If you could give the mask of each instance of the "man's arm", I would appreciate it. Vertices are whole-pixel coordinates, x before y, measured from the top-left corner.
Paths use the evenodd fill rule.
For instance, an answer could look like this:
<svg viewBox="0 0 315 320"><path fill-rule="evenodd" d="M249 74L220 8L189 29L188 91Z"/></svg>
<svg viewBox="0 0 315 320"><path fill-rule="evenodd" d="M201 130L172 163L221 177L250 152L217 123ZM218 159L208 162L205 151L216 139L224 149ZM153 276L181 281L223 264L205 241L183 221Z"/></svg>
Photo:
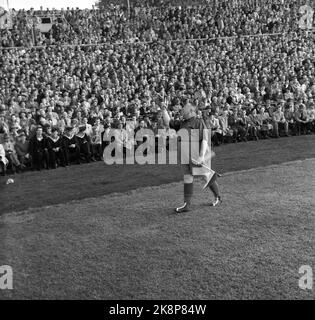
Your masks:
<svg viewBox="0 0 315 320"><path fill-rule="evenodd" d="M205 158L206 154L209 149L209 141L211 141L211 134L211 130L207 128L203 123L201 127L202 133L202 139L200 149L199 157L196 161L197 163L202 164L205 162Z"/></svg>

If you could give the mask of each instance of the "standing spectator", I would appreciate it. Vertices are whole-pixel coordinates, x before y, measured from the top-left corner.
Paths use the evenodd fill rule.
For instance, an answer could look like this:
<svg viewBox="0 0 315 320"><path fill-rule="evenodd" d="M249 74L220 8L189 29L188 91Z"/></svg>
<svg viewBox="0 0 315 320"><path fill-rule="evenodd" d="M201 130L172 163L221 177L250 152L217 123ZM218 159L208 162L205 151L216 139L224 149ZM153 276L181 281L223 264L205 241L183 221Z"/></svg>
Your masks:
<svg viewBox="0 0 315 320"><path fill-rule="evenodd" d="M90 137L91 137L92 133L92 125L88 123L88 119L87 117L83 117L82 124L82 125L86 127L85 133Z"/></svg>
<svg viewBox="0 0 315 320"><path fill-rule="evenodd" d="M60 137L58 128L53 128L52 131L51 135L48 139L50 167L53 169L56 169L57 165L60 165L64 167L66 163L65 159L64 144L62 138Z"/></svg>
<svg viewBox="0 0 315 320"><path fill-rule="evenodd" d="M36 134L35 135L30 141L30 152L32 160L32 167L40 171L43 168L49 169L49 160L48 143L47 139L43 134L43 128L39 125L36 130Z"/></svg>
<svg viewBox="0 0 315 320"><path fill-rule="evenodd" d="M315 133L315 104L313 103L309 105L307 112L308 117L309 121L309 128L311 132L311 133Z"/></svg>
<svg viewBox="0 0 315 320"><path fill-rule="evenodd" d="M92 152L92 160L101 160L102 156L102 134L104 130L104 128L102 124L101 125L100 120L101 119L97 118L93 127L92 128L91 142Z"/></svg>
<svg viewBox="0 0 315 320"><path fill-rule="evenodd" d="M67 166L71 164L69 163L73 160L78 164L80 164L80 148L78 140L74 132L73 127L69 126L66 126L64 134L62 138L63 138L64 149L65 157L65 165Z"/></svg>
<svg viewBox="0 0 315 320"><path fill-rule="evenodd" d="M89 136L85 133L86 127L84 124L83 126L79 126L79 131L76 135L76 139L77 138L80 151L80 154L83 154L87 163L89 163L91 160L91 141Z"/></svg>
<svg viewBox="0 0 315 320"><path fill-rule="evenodd" d="M5 151L3 146L4 145L0 144L0 165L1 173L2 175L6 175L6 168L9 162L7 158L6 157Z"/></svg>
<svg viewBox="0 0 315 320"><path fill-rule="evenodd" d="M239 131L239 124L238 109L235 107L232 113L231 115L230 113L228 120L228 124L232 131L233 131L233 135L232 138L234 143L236 143L238 141Z"/></svg>
<svg viewBox="0 0 315 320"><path fill-rule="evenodd" d="M284 115L286 120L288 124L288 129L291 134L296 135L297 133L297 129L295 121L295 114L294 107L294 103L293 101L288 104L290 105L287 105L284 111Z"/></svg>
<svg viewBox="0 0 315 320"><path fill-rule="evenodd" d="M220 125L222 132L222 139L220 142L220 143L227 142L233 137L233 131L229 126L228 120L229 116L229 111L225 109L222 114L219 118Z"/></svg>
<svg viewBox="0 0 315 320"><path fill-rule="evenodd" d="M222 131L221 131L219 119L215 117L215 113L212 111L211 110L207 125L208 123L211 130L211 141L212 141L214 146L219 146L221 141L222 141Z"/></svg>
<svg viewBox="0 0 315 320"><path fill-rule="evenodd" d="M104 150L111 142L112 132L111 134L112 129L111 128L111 123L105 123L104 127L104 131L102 135L102 154Z"/></svg>

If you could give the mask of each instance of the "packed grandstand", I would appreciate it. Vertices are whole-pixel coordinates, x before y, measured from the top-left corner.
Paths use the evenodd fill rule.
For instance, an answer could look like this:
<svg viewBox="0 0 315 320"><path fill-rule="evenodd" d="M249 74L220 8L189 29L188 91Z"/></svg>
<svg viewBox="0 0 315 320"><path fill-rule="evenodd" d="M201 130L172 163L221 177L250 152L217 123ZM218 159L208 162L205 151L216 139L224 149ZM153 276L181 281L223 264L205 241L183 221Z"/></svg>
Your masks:
<svg viewBox="0 0 315 320"><path fill-rule="evenodd" d="M52 168L102 159L102 151L107 142L105 138L114 127L126 132L150 127L158 136L162 129L166 138L174 132L162 120L163 112L167 112L171 120L171 128L177 129L180 118L180 110L184 104L191 103L198 107L198 117L203 117L211 128L213 145L218 146L224 143L241 142L285 136L315 133L315 70L314 66L315 44L312 24L312 2L296 0L282 1L245 0L217 1L200 1L188 6L186 1L152 1L130 2L130 6L113 5L96 7L90 10L71 9L59 10L12 10L0 26L0 161L2 173L31 169ZM131 143L138 144L126 134L121 141L125 146ZM302 19L306 11L307 20Z"/></svg>

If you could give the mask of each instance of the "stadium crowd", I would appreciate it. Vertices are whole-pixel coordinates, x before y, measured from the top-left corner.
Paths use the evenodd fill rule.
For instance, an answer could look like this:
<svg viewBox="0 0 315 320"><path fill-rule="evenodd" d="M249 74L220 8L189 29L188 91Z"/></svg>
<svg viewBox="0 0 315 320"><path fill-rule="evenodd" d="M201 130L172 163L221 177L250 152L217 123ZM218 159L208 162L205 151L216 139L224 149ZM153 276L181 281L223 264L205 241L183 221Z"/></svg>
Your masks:
<svg viewBox="0 0 315 320"><path fill-rule="evenodd" d="M218 24L205 22L206 28L202 28L204 18L218 20L211 12L204 15L202 7L184 9L184 14L175 8L166 10L143 8L132 19L132 24L115 22L126 19L119 13L108 18L113 24L104 32L103 13L95 11L69 11L65 16L74 29L81 30L76 41L74 36L71 43L108 42L97 46L60 46L72 36L63 29L57 31L65 37L48 36L58 45L32 48L21 42L24 47L3 50L0 59L0 169L4 174L8 168L13 171L22 171L26 168L48 169L73 163L88 162L102 159L102 150L109 142L107 138L115 127L122 133L118 138L125 147L140 144L128 133L146 128L152 129L157 136L163 132L163 138L171 137L179 127L181 107L190 102L198 107L198 117L203 117L212 129L213 144L217 146L223 143L265 139L274 137L315 133L315 72L314 63L315 49L314 34L285 33L271 36L241 37L249 33L278 32L288 31L293 20L289 9L285 15L275 7L273 16L267 13L275 2L267 1L265 15L246 14L239 16L236 8L223 18L223 28ZM205 34L217 36L238 34L236 38L222 38L193 41L170 41L188 38L203 38ZM264 29L267 21L276 17L282 20L275 29ZM135 37L149 42L117 43L119 39L131 39ZM261 21L257 24L241 23L242 29L238 25L244 16L245 21L251 15L250 21ZM83 18L87 12L92 12L92 19ZM164 122L166 112L171 122ZM148 28L154 19L157 23ZM103 14L100 20L93 18ZM16 34L23 37L15 28ZM124 27L119 26L128 26L128 33ZM161 25L164 31L159 33Z"/></svg>
<svg viewBox="0 0 315 320"><path fill-rule="evenodd" d="M148 1L140 1L131 7L130 15L124 6L110 6L103 10L94 9L90 10L71 9L61 10L27 10L13 11L13 29L1 29L1 46L6 47L61 44L91 44L113 42L194 39L206 39L216 37L274 33L296 31L298 27L300 0L291 0L287 1L277 0L262 0L222 1L198 1L199 5L187 6L183 0L183 6L172 6L167 4L155 6L148 6ZM61 17L63 19L54 19L53 28L44 36L38 29L39 18L44 16Z"/></svg>

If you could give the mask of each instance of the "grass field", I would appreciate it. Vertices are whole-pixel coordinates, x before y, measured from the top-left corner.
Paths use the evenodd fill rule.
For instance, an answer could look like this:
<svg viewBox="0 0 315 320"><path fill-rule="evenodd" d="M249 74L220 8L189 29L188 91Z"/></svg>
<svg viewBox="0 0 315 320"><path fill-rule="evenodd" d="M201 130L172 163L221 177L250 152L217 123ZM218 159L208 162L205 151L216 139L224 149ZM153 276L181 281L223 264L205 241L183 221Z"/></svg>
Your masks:
<svg viewBox="0 0 315 320"><path fill-rule="evenodd" d="M314 146L315 140L314 136L224 146L217 149L216 167L225 174L220 180L224 201L221 207L211 208L207 206L210 196L207 192L201 193L201 183L196 183L193 211L180 216L172 215L172 208L182 201L182 185L179 181L180 177L179 168L151 166L113 169L113 173L102 163L74 167L69 169L25 174L15 177L16 184L3 187L1 204L0 229L0 265L7 264L14 268L14 291L0 291L0 298L111 299L290 299L315 299L315 292L302 290L298 288L299 266L307 264L315 268L315 214L315 158ZM14 193L19 195L19 203L14 203ZM111 173L113 184L109 183ZM166 176L161 175L164 169Z"/></svg>
<svg viewBox="0 0 315 320"><path fill-rule="evenodd" d="M62 203L92 197L96 197L115 192L124 192L141 187L154 186L180 181L182 177L180 167L174 165L170 166L164 165L155 166L151 165L142 166L138 165L128 166L106 166L102 162L80 165L75 165L66 170L62 168L55 170L36 172L28 172L14 176L15 184L5 186L6 179L0 176L0 215L7 212L24 210L29 208ZM315 135L266 140L253 142L223 145L215 149L217 155L213 164L215 169L223 173L254 168L291 161L315 158Z"/></svg>

